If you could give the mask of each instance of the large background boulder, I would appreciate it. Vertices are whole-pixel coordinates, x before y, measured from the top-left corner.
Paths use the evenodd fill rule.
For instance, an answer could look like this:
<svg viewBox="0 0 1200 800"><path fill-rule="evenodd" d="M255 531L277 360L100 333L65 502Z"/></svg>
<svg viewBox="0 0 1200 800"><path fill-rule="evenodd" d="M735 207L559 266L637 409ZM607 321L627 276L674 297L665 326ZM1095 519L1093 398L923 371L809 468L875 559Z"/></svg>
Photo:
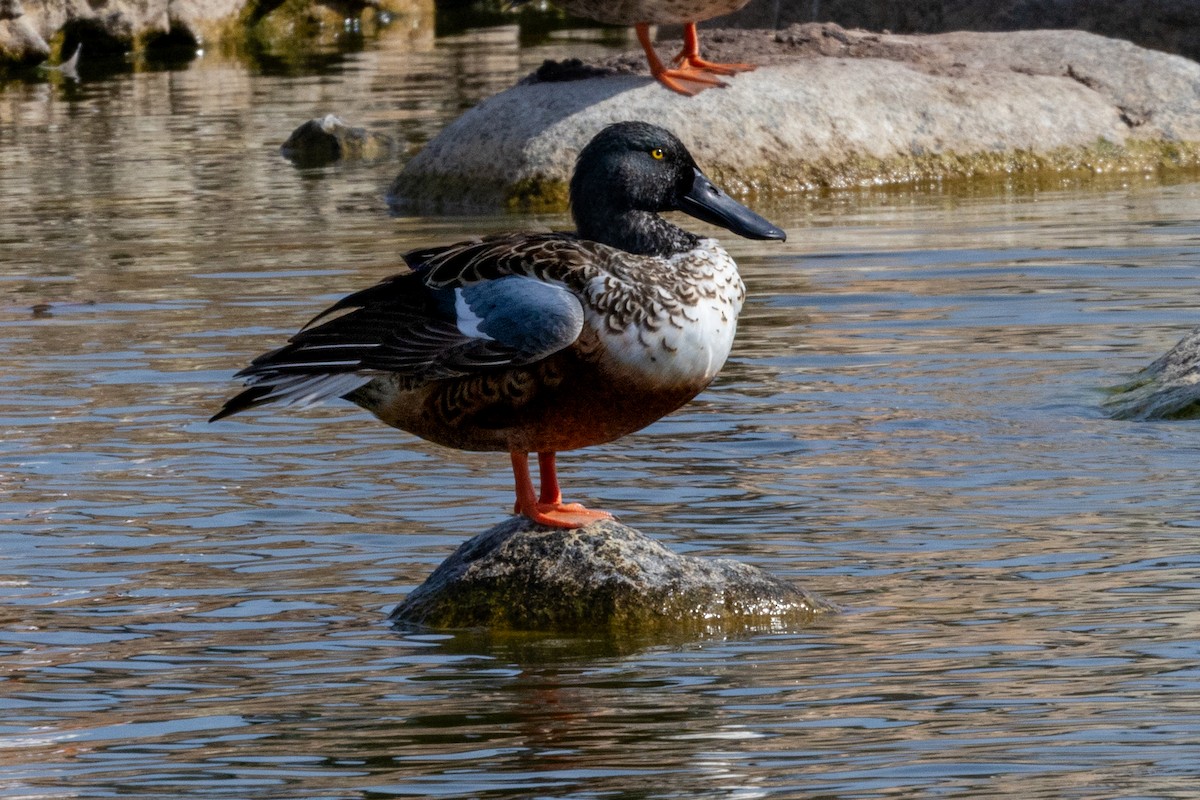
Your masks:
<svg viewBox="0 0 1200 800"><path fill-rule="evenodd" d="M834 22L843 26L901 33L939 33L958 30L979 31L1005 31L1047 29L1075 29L1126 39L1140 45L1200 59L1200 3L1195 0L1026 0L818 0L754 0L740 11L709 24L722 27L781 28L803 22Z"/></svg>
<svg viewBox="0 0 1200 800"><path fill-rule="evenodd" d="M531 80L484 101L451 124L408 163L390 190L397 204L429 209L465 203L565 207L566 183L579 150L603 125L636 118L662 125L681 137L708 173L730 192L786 193L813 187L944 179L1040 170L1071 171L1151 170L1200 164L1200 63L1082 32L956 33L933 36L885 35L812 24L781 31L717 31L704 37L705 55L719 61L751 60L764 66L729 79L729 86L684 98L650 80L640 52L616 56L585 69L541 70L553 80Z"/></svg>

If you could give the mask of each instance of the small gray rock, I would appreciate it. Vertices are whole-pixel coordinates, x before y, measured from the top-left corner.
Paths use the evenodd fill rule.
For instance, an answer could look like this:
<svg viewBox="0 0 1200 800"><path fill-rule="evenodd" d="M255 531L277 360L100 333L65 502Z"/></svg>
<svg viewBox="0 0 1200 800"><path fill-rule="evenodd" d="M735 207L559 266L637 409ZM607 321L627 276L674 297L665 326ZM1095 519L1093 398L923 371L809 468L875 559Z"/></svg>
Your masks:
<svg viewBox="0 0 1200 800"><path fill-rule="evenodd" d="M1140 372L1129 382L1114 388L1113 394L1104 404L1106 412L1114 419L1132 420L1187 419L1200 417L1200 326L1185 336L1169 351Z"/></svg>
<svg viewBox="0 0 1200 800"><path fill-rule="evenodd" d="M350 126L334 114L329 114L324 117L312 119L298 127L281 147L282 154L297 165L305 167L320 166L344 159L361 160L375 160L385 158L392 154L395 142L391 137L370 132L363 128Z"/></svg>
<svg viewBox="0 0 1200 800"><path fill-rule="evenodd" d="M573 530L546 528L521 517L513 517L464 543L391 613L392 621L436 628L475 628L569 632L604 631L617 634L680 633L767 629L808 624L819 615L837 610L835 605L752 566L727 559L709 559L675 554L636 530L610 520Z"/></svg>

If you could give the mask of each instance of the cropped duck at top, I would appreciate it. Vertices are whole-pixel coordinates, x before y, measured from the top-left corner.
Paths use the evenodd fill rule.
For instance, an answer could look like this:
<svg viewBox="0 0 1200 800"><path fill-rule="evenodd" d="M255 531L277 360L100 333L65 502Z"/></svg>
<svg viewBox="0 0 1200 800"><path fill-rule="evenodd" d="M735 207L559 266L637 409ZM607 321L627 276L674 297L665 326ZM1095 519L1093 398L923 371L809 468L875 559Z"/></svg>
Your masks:
<svg viewBox="0 0 1200 800"><path fill-rule="evenodd" d="M734 261L715 239L701 238L665 220L658 212L678 210L751 239L786 239L785 232L723 193L702 173L683 144L667 130L639 121L605 127L580 153L569 188L576 233L508 233L406 253L409 271L346 297L316 317L283 347L260 356L239 373L249 387L226 403L211 421L269 402L305 407L337 396L356 403L390 425L442 445L463 450L510 452L516 485L516 512L544 525L575 528L612 515L563 502L554 465L557 452L611 441L648 425L689 401L713 380L730 351L745 290ZM527 462L529 453L538 452L541 492L535 495Z"/></svg>
<svg viewBox="0 0 1200 800"><path fill-rule="evenodd" d="M713 63L700 58L696 23L732 13L747 5L750 0L554 0L557 4L573 15L615 25L633 25L646 56L652 75L667 88L685 95L693 95L708 88L726 86L716 75L730 75L755 69L755 65L743 63ZM658 57L650 37L650 26L661 24L683 24L683 49L673 58L674 68L667 68ZM529 0L514 0L513 7Z"/></svg>

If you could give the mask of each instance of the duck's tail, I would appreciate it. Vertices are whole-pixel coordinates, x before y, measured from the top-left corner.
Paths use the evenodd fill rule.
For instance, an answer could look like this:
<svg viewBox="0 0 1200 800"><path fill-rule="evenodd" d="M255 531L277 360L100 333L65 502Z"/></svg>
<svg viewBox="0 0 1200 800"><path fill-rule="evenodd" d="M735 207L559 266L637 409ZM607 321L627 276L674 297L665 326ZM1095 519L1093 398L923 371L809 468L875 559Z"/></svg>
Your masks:
<svg viewBox="0 0 1200 800"><path fill-rule="evenodd" d="M253 407L269 403L302 408L312 407L331 399L344 398L376 377L359 373L292 373L270 370L259 373L251 373L251 385L240 393L228 400L218 412L210 418L208 422L214 422Z"/></svg>

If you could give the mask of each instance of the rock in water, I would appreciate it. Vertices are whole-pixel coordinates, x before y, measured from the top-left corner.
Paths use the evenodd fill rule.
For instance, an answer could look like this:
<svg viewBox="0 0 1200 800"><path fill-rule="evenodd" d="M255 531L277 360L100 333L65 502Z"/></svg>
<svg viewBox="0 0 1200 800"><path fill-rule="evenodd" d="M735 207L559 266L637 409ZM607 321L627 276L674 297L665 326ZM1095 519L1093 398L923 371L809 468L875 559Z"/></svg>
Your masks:
<svg viewBox="0 0 1200 800"><path fill-rule="evenodd" d="M809 623L818 615L837 610L834 605L757 568L727 559L709 559L675 554L632 528L607 520L569 531L539 526L522 517L513 517L464 543L391 613L392 621L438 628L487 628L507 630L645 632L698 632L774 628Z"/></svg>
<svg viewBox="0 0 1200 800"><path fill-rule="evenodd" d="M389 157L393 153L394 140L385 135L370 132L360 127L352 127L334 114L328 114L324 117L312 119L296 128L281 147L281 153L298 166L305 167L322 166L342 159L359 160L376 160Z"/></svg>
<svg viewBox="0 0 1200 800"><path fill-rule="evenodd" d="M1111 418L1132 420L1185 419L1200 417L1200 326L1182 339L1167 353L1138 373L1133 380L1114 389L1113 394L1105 403L1105 409Z"/></svg>

